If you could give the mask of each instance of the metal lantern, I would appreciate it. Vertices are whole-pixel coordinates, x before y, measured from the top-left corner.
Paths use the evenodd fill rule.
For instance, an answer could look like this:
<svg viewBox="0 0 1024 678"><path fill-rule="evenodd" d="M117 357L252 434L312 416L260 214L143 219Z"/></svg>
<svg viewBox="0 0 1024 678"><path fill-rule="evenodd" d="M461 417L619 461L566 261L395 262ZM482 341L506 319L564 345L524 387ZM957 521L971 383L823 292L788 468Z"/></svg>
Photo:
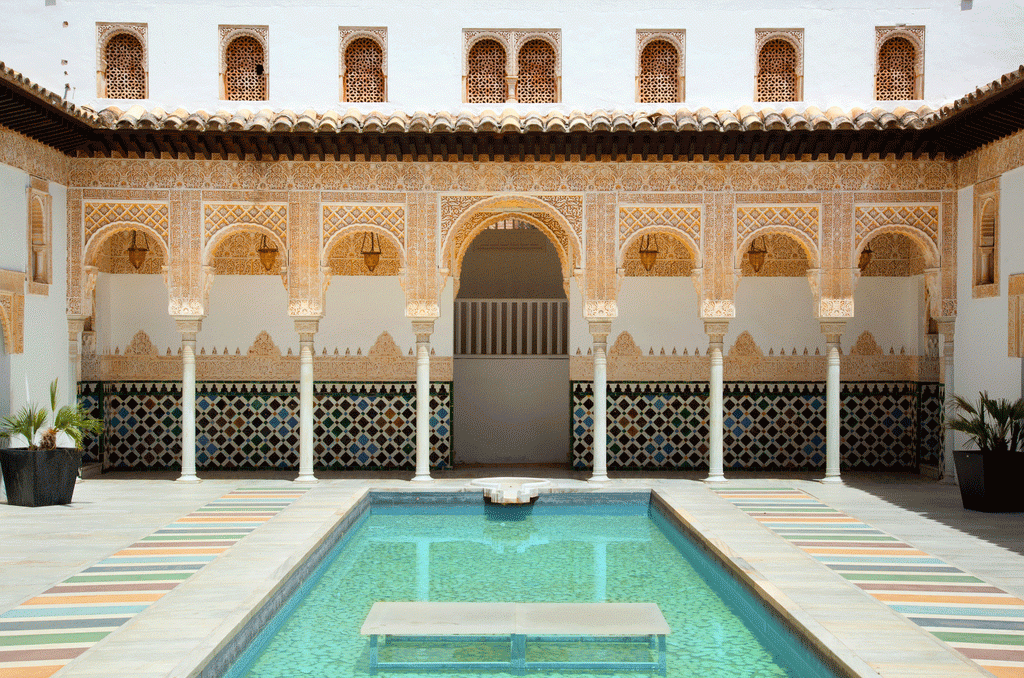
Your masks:
<svg viewBox="0 0 1024 678"><path fill-rule="evenodd" d="M381 255L381 250L379 238L374 232L364 233L361 252L367 269L372 273L379 263Z"/></svg>
<svg viewBox="0 0 1024 678"><path fill-rule="evenodd" d="M869 243L860 254L858 263L859 269L863 272L871 262L873 257L873 251Z"/></svg>
<svg viewBox="0 0 1024 678"><path fill-rule="evenodd" d="M759 246L756 239L748 251L748 259L752 268L755 273L759 273L765 263L767 253L764 236L761 236Z"/></svg>
<svg viewBox="0 0 1024 678"><path fill-rule="evenodd" d="M651 271L655 264L659 253L658 247L655 235L647 235L642 238L639 251L639 255L641 263L647 272Z"/></svg>
<svg viewBox="0 0 1024 678"><path fill-rule="evenodd" d="M144 244L139 247L137 241L138 231L133 229L131 245L127 248L127 253L129 261L136 270L140 269L144 263L149 250L148 244L148 240L144 232L143 234Z"/></svg>
<svg viewBox="0 0 1024 678"><path fill-rule="evenodd" d="M257 250L261 263L266 272L270 272L275 266L278 253L277 247L268 243L267 236L263 234L260 246Z"/></svg>

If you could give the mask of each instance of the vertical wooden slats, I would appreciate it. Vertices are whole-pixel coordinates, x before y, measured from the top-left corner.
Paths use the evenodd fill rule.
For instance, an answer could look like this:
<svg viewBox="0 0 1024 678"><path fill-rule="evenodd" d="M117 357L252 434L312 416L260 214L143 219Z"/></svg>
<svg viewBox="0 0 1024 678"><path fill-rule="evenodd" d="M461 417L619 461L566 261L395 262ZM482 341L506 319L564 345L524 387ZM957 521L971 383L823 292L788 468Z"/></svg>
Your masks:
<svg viewBox="0 0 1024 678"><path fill-rule="evenodd" d="M471 299L456 301L454 318L455 336L454 346L457 355L497 355L504 356L527 355L566 355L568 351L568 304L566 300L508 299Z"/></svg>

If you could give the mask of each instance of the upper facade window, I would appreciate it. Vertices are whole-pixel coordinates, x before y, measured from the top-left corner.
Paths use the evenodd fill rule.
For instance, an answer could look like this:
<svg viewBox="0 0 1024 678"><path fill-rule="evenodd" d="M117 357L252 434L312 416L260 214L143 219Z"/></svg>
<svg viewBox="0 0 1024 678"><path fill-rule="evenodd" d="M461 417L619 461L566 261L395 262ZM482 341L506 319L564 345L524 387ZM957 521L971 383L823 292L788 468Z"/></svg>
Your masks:
<svg viewBox="0 0 1024 678"><path fill-rule="evenodd" d="M482 103L503 102L508 99L506 78L507 66L507 56L503 45L495 40L484 38L474 43L469 51L465 100L469 103Z"/></svg>
<svg viewBox="0 0 1024 678"><path fill-rule="evenodd" d="M464 101L471 103L557 103L560 99L560 29L525 30L484 29L468 29L464 31Z"/></svg>
<svg viewBox="0 0 1024 678"><path fill-rule="evenodd" d="M644 103L680 102L685 100L684 74L685 31L662 31L637 29L637 59L636 92L637 101Z"/></svg>
<svg viewBox="0 0 1024 678"><path fill-rule="evenodd" d="M923 98L924 31L924 27L876 27L876 62L875 95L876 100L910 100Z"/></svg>
<svg viewBox="0 0 1024 678"><path fill-rule="evenodd" d="M221 64L221 98L229 100L252 101L263 101L269 98L268 38L270 30L265 26L220 26Z"/></svg>
<svg viewBox="0 0 1024 678"><path fill-rule="evenodd" d="M46 295L51 281L52 270L51 251L51 235L52 205L48 182L31 176L28 191L28 222L27 226L28 258L26 272L29 293Z"/></svg>
<svg viewBox="0 0 1024 678"><path fill-rule="evenodd" d="M148 29L146 24L120 23L97 23L97 74L98 96L102 98L119 99L145 99L148 95L148 75L146 46Z"/></svg>
<svg viewBox="0 0 1024 678"><path fill-rule="evenodd" d="M999 220L1000 180L998 177L977 184L974 188L974 245L972 294L974 298L999 296Z"/></svg>
<svg viewBox="0 0 1024 678"><path fill-rule="evenodd" d="M383 102L387 100L386 91L386 77L387 33L384 27L366 28L339 28L341 57L340 64L341 94L340 100L350 102Z"/></svg>
<svg viewBox="0 0 1024 678"><path fill-rule="evenodd" d="M800 101L803 97L802 87L803 81L803 29L757 29L755 32L758 58L757 65L757 86L754 101L765 102L777 102Z"/></svg>

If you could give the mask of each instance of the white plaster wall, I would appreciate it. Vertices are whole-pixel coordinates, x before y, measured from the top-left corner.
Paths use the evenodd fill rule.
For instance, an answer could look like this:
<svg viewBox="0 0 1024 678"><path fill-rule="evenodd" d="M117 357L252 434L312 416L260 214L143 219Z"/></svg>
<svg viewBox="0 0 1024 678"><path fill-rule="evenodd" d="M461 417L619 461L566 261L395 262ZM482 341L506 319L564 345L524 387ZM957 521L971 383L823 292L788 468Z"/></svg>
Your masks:
<svg viewBox="0 0 1024 678"><path fill-rule="evenodd" d="M502 359L456 358L454 362L453 439L456 463L496 464L507 463L565 463L569 458L570 401L569 394L569 359L510 358Z"/></svg>
<svg viewBox="0 0 1024 678"><path fill-rule="evenodd" d="M112 353L116 348L123 352L138 331L144 330L161 355L169 348L175 355L181 344L181 337L172 318L168 314L168 294L162 275L140 275L99 273L97 277L95 301L95 321L94 325L97 353Z"/></svg>
<svg viewBox="0 0 1024 678"><path fill-rule="evenodd" d="M24 352L10 356L9 408L14 412L26 404L26 398L48 406L49 384L55 379L59 379L60 403L74 403L75 394L71 384L66 312L66 188L51 182L48 190L52 198L51 254L53 263L48 295L25 295ZM4 167L0 179L3 194L2 231L5 236L3 250L9 250L4 256L2 266L7 269L25 271L27 264L27 202L26 189L30 179L26 173ZM26 380L29 395L26 397Z"/></svg>
<svg viewBox="0 0 1024 678"><path fill-rule="evenodd" d="M957 314L954 339L954 387L956 393L970 399L976 398L979 391L987 391L991 397L1017 398L1022 396L1021 359L1008 357L1008 307L1007 284L1009 274L1024 272L1024 185L1024 169L1017 169L1003 175L1001 181L999 223L999 297L974 299L972 295L973 209L973 188L960 190L958 197L958 241Z"/></svg>
<svg viewBox="0 0 1024 678"><path fill-rule="evenodd" d="M363 109L446 110L495 107L462 105L462 28L560 28L562 32L562 109L635 107L635 32L637 28L686 29L686 94L689 107L733 108L752 101L755 85L754 28L799 27L805 30L804 100L814 104L870 107L873 90L875 25L925 25L925 99L933 105L960 96L1024 63L1024 42L1019 40L1024 16L1018 1L930 0L910 6L879 0L808 3L801 0L784 0L762 5L715 0L699 3L604 0L576 3L520 0L512 6L463 1L439 3L421 0L400 3L276 0L213 4L181 0L118 1L61 0L53 6L10 0L0 0L7 21L0 28L5 62L60 94L69 82L76 103L104 106L111 102L96 100L96 21L146 22L149 26L150 106L239 109L238 102L218 102L218 24L270 26L270 108L348 108L338 102L338 26L386 26L388 30L388 104L361 105Z"/></svg>
<svg viewBox="0 0 1024 678"><path fill-rule="evenodd" d="M888 353L891 347L898 355L903 347L909 355L918 354L921 343L921 319L925 313L919 291L923 282L921 276L908 277L862 277L857 284L854 297L854 317L848 321L842 339L843 353L847 354L863 331L870 331L884 352ZM820 334L822 347L825 338Z"/></svg>
<svg viewBox="0 0 1024 678"><path fill-rule="evenodd" d="M619 316L612 322L612 332L608 342L614 342L622 331L628 331L646 355L652 347L657 355L663 347L668 355L674 347L681 356L685 347L691 356L697 347L704 353L708 340L703 330L703 325L698 316L698 298L690 277L627 277L622 280L618 300Z"/></svg>
<svg viewBox="0 0 1024 678"><path fill-rule="evenodd" d="M214 277L207 310L197 341L199 350L235 353L236 347L244 354L261 331L267 331L283 353L298 351L298 337L294 328L294 318L287 315L287 292L277 276L239 276L223 275ZM405 296L396 277L347 276L334 278L326 293L326 311L314 341L319 354L326 348L329 353L361 350L364 355L383 331L388 331L405 354L416 345L410 319L405 317ZM139 330L144 330L162 355L169 348L176 355L182 338L168 312L167 292L162 276L100 274L97 281L96 304L97 308L96 331L97 351L104 352L123 351ZM442 296L442 317L436 322L431 344L438 356L452 356L451 286L450 282Z"/></svg>

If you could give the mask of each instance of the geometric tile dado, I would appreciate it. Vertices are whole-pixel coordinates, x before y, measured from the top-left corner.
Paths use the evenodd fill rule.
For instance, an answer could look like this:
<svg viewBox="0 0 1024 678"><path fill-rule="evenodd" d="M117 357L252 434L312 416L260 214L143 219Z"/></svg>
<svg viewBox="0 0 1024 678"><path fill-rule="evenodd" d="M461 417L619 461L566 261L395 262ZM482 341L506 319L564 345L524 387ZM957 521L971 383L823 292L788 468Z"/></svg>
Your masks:
<svg viewBox="0 0 1024 678"><path fill-rule="evenodd" d="M751 382L727 382L723 388L725 468L773 470L823 470L825 461L825 384L821 382L777 383ZM608 468L649 468L704 469L708 468L707 382L630 382L608 381L607 428ZM921 463L935 464L940 455L942 384L855 382L842 385L843 409L841 455L843 469L914 470ZM580 470L592 466L593 428L592 382L572 382L572 465Z"/></svg>
<svg viewBox="0 0 1024 678"><path fill-rule="evenodd" d="M297 468L298 462L298 384L294 382L199 382L196 389L196 459L199 469ZM413 468L415 455L415 384L408 382L391 383L317 382L314 395L314 464L316 468ZM85 459L101 461L104 468L133 469L179 468L181 436L180 383L158 382L82 382L79 401L96 417L104 420L104 432L87 447ZM451 464L451 383L431 382L431 466L443 469Z"/></svg>

